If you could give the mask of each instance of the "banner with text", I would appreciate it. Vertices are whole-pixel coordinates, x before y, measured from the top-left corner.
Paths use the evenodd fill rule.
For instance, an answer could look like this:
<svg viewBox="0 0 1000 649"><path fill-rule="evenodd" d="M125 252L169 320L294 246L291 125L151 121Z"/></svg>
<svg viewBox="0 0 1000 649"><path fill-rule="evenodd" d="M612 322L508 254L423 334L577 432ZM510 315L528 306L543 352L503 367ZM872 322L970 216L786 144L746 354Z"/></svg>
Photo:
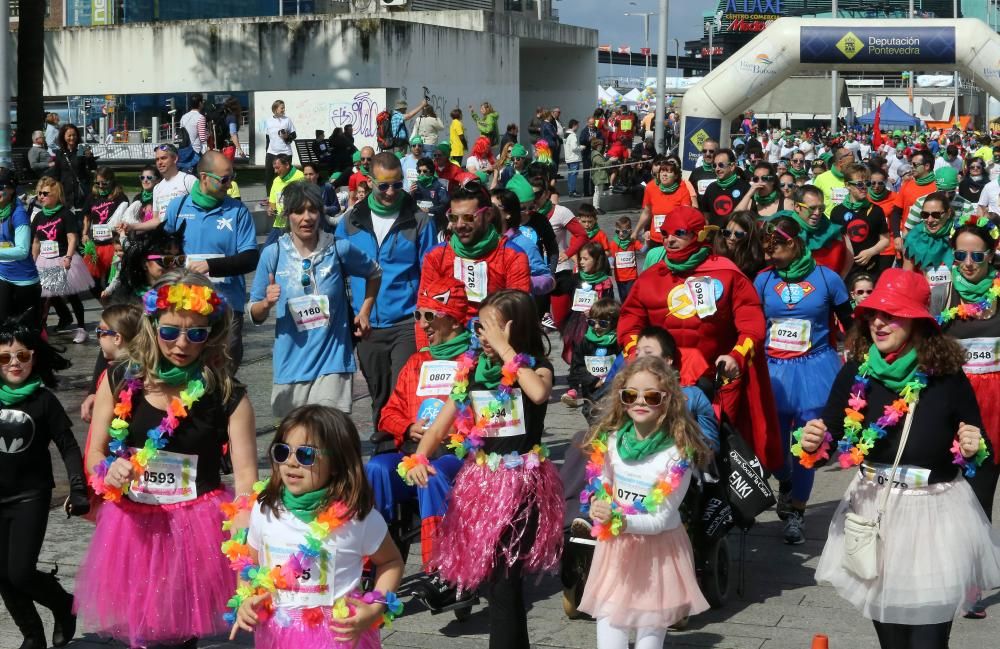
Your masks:
<svg viewBox="0 0 1000 649"><path fill-rule="evenodd" d="M836 64L841 63L918 63L955 64L956 40L955 27L826 27L802 26L800 34L800 59L802 63Z"/></svg>

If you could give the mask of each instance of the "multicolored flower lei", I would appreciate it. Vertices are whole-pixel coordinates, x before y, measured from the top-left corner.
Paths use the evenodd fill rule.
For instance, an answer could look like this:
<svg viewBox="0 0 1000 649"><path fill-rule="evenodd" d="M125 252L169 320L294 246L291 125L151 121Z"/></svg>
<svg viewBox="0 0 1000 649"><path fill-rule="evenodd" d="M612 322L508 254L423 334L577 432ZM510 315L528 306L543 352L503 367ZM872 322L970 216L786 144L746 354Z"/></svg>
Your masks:
<svg viewBox="0 0 1000 649"><path fill-rule="evenodd" d="M241 582L232 598L227 603L229 610L223 617L230 624L234 623L240 606L248 598L288 589L307 571L313 568L321 556L323 543L336 530L350 520L348 507L339 502L333 502L309 524L309 531L299 550L288 558L283 565L264 570L252 561L247 539L248 528L238 530L230 540L224 542L221 547ZM394 593L382 593L374 591L369 593L354 592L351 596L368 604L380 603L385 605L386 610L375 628L385 625L388 629L393 621L402 611L403 606ZM248 501L245 496L221 507L224 515L223 531L231 530L236 516L245 509ZM334 619L345 619L354 615L356 608L343 597L333 604L331 615ZM285 626L281 611L276 612L271 600L267 599L256 611L261 624L274 615L280 625ZM323 623L324 617L320 606L303 610L302 619L309 627ZM259 495L266 485L266 481L254 484L254 494Z"/></svg>
<svg viewBox="0 0 1000 649"><path fill-rule="evenodd" d="M95 492L106 500L115 502L119 501L123 493L127 493L129 486L113 487L105 483L107 471L117 458L129 459L136 475L142 475L148 465L168 443L182 420L186 417L193 406L205 393L205 385L201 378L191 380L178 396L171 399L166 415L157 427L149 430L143 447L133 454L130 450L127 441L134 393L142 389L143 380L127 373L124 388L119 392L118 401L114 408L114 417L108 430L111 437L109 444L110 455L98 466L88 481Z"/></svg>
<svg viewBox="0 0 1000 649"><path fill-rule="evenodd" d="M160 311L171 309L189 311L207 316L220 314L223 310L224 301L221 297L213 288L204 286L184 284L163 285L157 289L151 289L142 296L142 301L146 315L153 315Z"/></svg>
<svg viewBox="0 0 1000 649"><path fill-rule="evenodd" d="M953 455L953 463L962 469L965 477L970 478L975 476L978 468L988 458L990 454L987 448L985 440L981 437L979 441L979 445L976 454L971 458L966 458L963 454L957 436L950 449Z"/></svg>
<svg viewBox="0 0 1000 649"><path fill-rule="evenodd" d="M953 236L960 228L968 224L971 224L988 231L994 241L1000 240L1000 228L988 216L979 216L974 213L961 215L954 220L948 237Z"/></svg>
<svg viewBox="0 0 1000 649"><path fill-rule="evenodd" d="M956 318L966 320L979 318L983 313L992 309L995 305L1000 294L1000 277L996 277L986 295L981 301L974 303L962 303L944 310L937 316L937 320L940 325L944 325Z"/></svg>
<svg viewBox="0 0 1000 649"><path fill-rule="evenodd" d="M457 414L455 423L456 431L451 435L447 448L451 449L457 457L464 458L470 451L475 452L482 448L486 430L492 416L510 402L514 384L516 383L518 371L524 367L534 367L534 360L526 354L518 354L510 361L503 365L501 381L496 391L496 395L486 407L482 416L477 421L474 411L469 402L469 375L477 363L478 350L470 350L458 358L458 365L450 396L457 409Z"/></svg>
<svg viewBox="0 0 1000 649"><path fill-rule="evenodd" d="M586 467L587 485L580 494L581 512L585 514L589 512L591 503L595 499L611 503L612 511L611 520L607 525L596 523L591 527L591 534L594 538L603 541L620 535L624 526L624 517L630 515L655 513L670 494L679 487L686 471L690 468L690 462L686 459L673 463L657 479L651 492L640 501L622 503L613 498L613 486L602 480L608 449L609 432L599 432L591 443L591 453Z"/></svg>
<svg viewBox="0 0 1000 649"><path fill-rule="evenodd" d="M833 439L829 430L825 434L824 439L820 446L815 452L811 453L805 452L801 446L802 437L804 432L803 428L799 428L792 432L792 436L795 442L791 447L791 452L793 456L799 458L799 463L805 468L813 468L817 461L829 459L829 449Z"/></svg>
<svg viewBox="0 0 1000 649"><path fill-rule="evenodd" d="M421 465L429 467L430 463L426 455L415 453L404 457L397 466L397 474L407 485L411 486L414 484L407 477L410 470Z"/></svg>

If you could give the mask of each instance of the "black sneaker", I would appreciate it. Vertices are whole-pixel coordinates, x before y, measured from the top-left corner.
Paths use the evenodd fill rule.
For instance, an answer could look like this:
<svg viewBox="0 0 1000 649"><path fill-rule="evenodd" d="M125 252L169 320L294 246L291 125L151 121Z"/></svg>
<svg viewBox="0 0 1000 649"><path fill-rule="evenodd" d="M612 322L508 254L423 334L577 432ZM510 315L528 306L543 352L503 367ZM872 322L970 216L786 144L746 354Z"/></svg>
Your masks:
<svg viewBox="0 0 1000 649"><path fill-rule="evenodd" d="M791 501L791 491L785 492L779 490L777 495L776 512L780 520L784 521L788 519L789 514L792 510Z"/></svg>
<svg viewBox="0 0 1000 649"><path fill-rule="evenodd" d="M784 543L791 545L797 545L805 543L804 529L805 525L803 512L794 509L789 511L785 524L783 533Z"/></svg>

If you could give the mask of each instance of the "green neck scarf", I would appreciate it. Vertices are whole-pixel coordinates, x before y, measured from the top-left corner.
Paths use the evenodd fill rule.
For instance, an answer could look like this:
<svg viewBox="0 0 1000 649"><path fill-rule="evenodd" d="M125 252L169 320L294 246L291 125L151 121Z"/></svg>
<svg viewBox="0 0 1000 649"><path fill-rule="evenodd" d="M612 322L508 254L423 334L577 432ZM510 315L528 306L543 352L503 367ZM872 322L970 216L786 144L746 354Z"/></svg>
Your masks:
<svg viewBox="0 0 1000 649"><path fill-rule="evenodd" d="M735 173L726 178L716 181L721 188L727 189L739 180L739 176Z"/></svg>
<svg viewBox="0 0 1000 649"><path fill-rule="evenodd" d="M845 207L850 210L858 210L865 206L869 202L866 198L859 201L854 201L848 196L843 200L841 204Z"/></svg>
<svg viewBox="0 0 1000 649"><path fill-rule="evenodd" d="M831 166L830 171L835 178L840 181L844 181L844 175L839 170L836 166Z"/></svg>
<svg viewBox="0 0 1000 649"><path fill-rule="evenodd" d="M787 267L783 269L776 269L777 274L785 281L791 283L799 282L809 275L816 268L816 263L810 250L806 249L801 256L796 259Z"/></svg>
<svg viewBox="0 0 1000 649"><path fill-rule="evenodd" d="M951 230L950 219L937 232L931 233L927 232L925 222L920 223L909 231L904 241L904 257L911 259L920 269L928 269L937 267L943 264L951 265L953 256L947 235Z"/></svg>
<svg viewBox="0 0 1000 649"><path fill-rule="evenodd" d="M579 276L582 281L590 284L592 288L608 279L609 275L601 271L590 273L586 272L581 269L579 272Z"/></svg>
<svg viewBox="0 0 1000 649"><path fill-rule="evenodd" d="M884 191L880 194L875 193L872 189L868 189L868 196L870 200L875 202L880 201L884 199L888 193L888 191Z"/></svg>
<svg viewBox="0 0 1000 649"><path fill-rule="evenodd" d="M374 193L369 194L367 201L368 206L373 213L379 216L386 217L399 212L403 202L405 193L400 191L396 196L396 200L390 205L384 205L376 199Z"/></svg>
<svg viewBox="0 0 1000 649"><path fill-rule="evenodd" d="M484 386L490 390L496 389L499 385L502 377L502 364L496 363L487 355L481 354L476 366L475 377L475 382Z"/></svg>
<svg viewBox="0 0 1000 649"><path fill-rule="evenodd" d="M550 198L542 205L537 209L538 213L542 214L542 215L547 217L553 208L552 202Z"/></svg>
<svg viewBox="0 0 1000 649"><path fill-rule="evenodd" d="M211 210L216 208L223 202L224 198L219 198L206 194L201 190L200 182L196 182L192 185L190 193L191 199L198 207L207 210Z"/></svg>
<svg viewBox="0 0 1000 649"><path fill-rule="evenodd" d="M0 222L4 221L11 216L13 207L13 201L0 209Z"/></svg>
<svg viewBox="0 0 1000 649"><path fill-rule="evenodd" d="M61 204L57 204L56 206L51 208L45 207L40 208L42 212L45 216L52 216L61 210L63 206Z"/></svg>
<svg viewBox="0 0 1000 649"><path fill-rule="evenodd" d="M592 239L597 235L600 230L599 225L595 225L595 227L591 229L586 229L587 238Z"/></svg>
<svg viewBox="0 0 1000 649"><path fill-rule="evenodd" d="M714 170L712 163L705 162L703 161L702 165L702 169L707 172L713 172Z"/></svg>
<svg viewBox="0 0 1000 649"><path fill-rule="evenodd" d="M679 187L679 182L676 182L670 185L665 185L658 183L657 185L660 191L664 194L673 194Z"/></svg>
<svg viewBox="0 0 1000 649"><path fill-rule="evenodd" d="M807 177L809 173L807 169L803 168L804 169L798 169L793 167L789 167L788 171L793 177L797 179L799 178L803 178Z"/></svg>
<svg viewBox="0 0 1000 649"><path fill-rule="evenodd" d="M451 360L466 352L471 345L471 334L468 330L464 330L452 339L443 342L431 345L420 350L429 352L434 360Z"/></svg>
<svg viewBox="0 0 1000 649"><path fill-rule="evenodd" d="M779 193L776 189L769 194L761 196L763 195L758 194L754 196L754 200L756 205L761 207L773 204L778 198Z"/></svg>
<svg viewBox="0 0 1000 649"><path fill-rule="evenodd" d="M428 188L432 187L437 177L436 175L422 175L418 175L417 182L421 187Z"/></svg>
<svg viewBox="0 0 1000 649"><path fill-rule="evenodd" d="M6 407L16 404L27 398L37 390L42 384L41 378L35 377L28 377L30 378L19 386L11 386L5 383L0 383L0 402Z"/></svg>
<svg viewBox="0 0 1000 649"><path fill-rule="evenodd" d="M450 245L457 256L466 259L480 259L486 256L495 250L499 244L500 238L495 228L489 227L484 238L473 244L469 245L463 244L456 234L452 234L450 241Z"/></svg>
<svg viewBox="0 0 1000 649"><path fill-rule="evenodd" d="M925 186L935 182L936 178L934 174L928 173L925 177L919 178L914 177L914 181L920 186Z"/></svg>
<svg viewBox="0 0 1000 649"><path fill-rule="evenodd" d="M98 189L97 192L98 195L104 197L110 195L111 191L111 189Z"/></svg>
<svg viewBox="0 0 1000 649"><path fill-rule="evenodd" d="M680 261L675 261L665 257L665 261L669 269L673 272L685 273L691 271L699 265L708 257L710 252L708 248L702 247L691 255L686 260Z"/></svg>
<svg viewBox="0 0 1000 649"><path fill-rule="evenodd" d="M617 434L617 450L619 455L624 461L635 462L642 460L672 446L674 441L665 431L659 430L644 439L638 439L633 421L629 419Z"/></svg>
<svg viewBox="0 0 1000 649"><path fill-rule="evenodd" d="M811 225L805 220L800 217L798 213L794 213L793 217L800 225L802 229L802 234L810 251L820 250L834 240L840 238L842 231L842 227L834 224L824 216L821 217L819 222L815 226Z"/></svg>
<svg viewBox="0 0 1000 649"><path fill-rule="evenodd" d="M997 275L997 271L993 270L986 275L983 279L975 283L969 282L961 273L957 266L953 266L951 270L953 285L955 289L965 302L976 303L981 301L985 298L991 287Z"/></svg>
<svg viewBox="0 0 1000 649"><path fill-rule="evenodd" d="M301 521L308 524L314 521L319 512L319 508L324 502L327 491L326 488L298 495L291 494L287 489L282 489L282 502L286 510L292 514Z"/></svg>
<svg viewBox="0 0 1000 649"><path fill-rule="evenodd" d="M153 194L153 190L148 190L142 189L140 199L142 204L152 203Z"/></svg>
<svg viewBox="0 0 1000 649"><path fill-rule="evenodd" d="M890 363L885 360L876 346L872 344L870 348L867 361L870 369L869 376L877 380L894 392L900 392L905 385L913 380L918 368L917 348L913 347Z"/></svg>
<svg viewBox="0 0 1000 649"><path fill-rule="evenodd" d="M281 177L281 178L284 183L288 183L296 173L297 169L296 170L293 166L288 173Z"/></svg>
<svg viewBox="0 0 1000 649"><path fill-rule="evenodd" d="M185 385L191 381L200 377L202 373L202 364L197 362L185 367L179 367L165 359L161 359L157 369L157 378L165 384L175 387Z"/></svg>
<svg viewBox="0 0 1000 649"><path fill-rule="evenodd" d="M617 335L614 330L610 330L604 334L597 334L592 327L588 327L585 334L585 339L601 347L610 347L616 343L617 339Z"/></svg>
<svg viewBox="0 0 1000 649"><path fill-rule="evenodd" d="M619 247L623 250L628 250L632 243L632 240L629 238L622 238L615 234L615 240Z"/></svg>

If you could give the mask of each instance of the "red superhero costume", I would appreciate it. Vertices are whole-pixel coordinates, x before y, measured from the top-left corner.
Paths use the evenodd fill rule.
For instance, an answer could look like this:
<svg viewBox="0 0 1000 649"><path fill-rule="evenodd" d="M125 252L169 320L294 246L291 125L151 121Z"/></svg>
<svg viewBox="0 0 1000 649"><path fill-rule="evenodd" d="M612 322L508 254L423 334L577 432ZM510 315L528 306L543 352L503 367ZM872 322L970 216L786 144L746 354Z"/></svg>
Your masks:
<svg viewBox="0 0 1000 649"><path fill-rule="evenodd" d="M832 241L820 249L812 251L812 255L817 264L824 266L838 274L840 274L844 267L847 260L848 251L847 247L842 238Z"/></svg>
<svg viewBox="0 0 1000 649"><path fill-rule="evenodd" d="M636 345L638 332L647 325L662 326L673 335L679 347L698 351L711 368L719 356L730 355L739 366L739 377L718 390L722 408L751 446L766 468L773 470L779 468L783 462L775 405L764 356L754 353L764 343L765 319L758 296L752 284L731 260L711 254L705 237L706 223L701 211L689 206L680 206L669 213L661 229L665 242L670 234L682 231L697 233L695 239L682 250L667 250L667 260L656 264L640 274L621 309L617 333L624 353L630 354ZM682 264L693 259L702 261L689 270L672 271L666 263Z"/></svg>

